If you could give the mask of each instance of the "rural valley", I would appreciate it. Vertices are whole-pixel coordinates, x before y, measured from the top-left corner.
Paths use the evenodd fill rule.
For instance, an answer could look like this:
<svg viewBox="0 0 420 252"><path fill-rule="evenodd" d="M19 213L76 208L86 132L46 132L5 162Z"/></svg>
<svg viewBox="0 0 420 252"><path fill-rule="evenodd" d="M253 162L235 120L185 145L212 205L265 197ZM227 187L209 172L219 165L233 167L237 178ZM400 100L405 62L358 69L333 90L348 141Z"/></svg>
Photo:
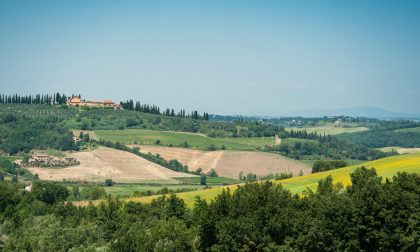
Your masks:
<svg viewBox="0 0 420 252"><path fill-rule="evenodd" d="M218 211L229 211L236 204L256 204L260 207L282 212L287 205L272 205L268 203L285 197L294 204L318 204L320 200L353 200L350 190L370 190L372 181L377 181L378 190L386 190L396 186L415 201L416 193L409 188L419 187L420 157L420 134L417 130L420 126L420 122L412 120L399 120L387 121L370 118L335 117L301 118L286 117L276 121L237 117L235 121L221 120L212 115L199 117L194 113L173 115L157 112L143 111L135 107L121 104L121 108L83 105L74 105L65 98L59 101L56 97L67 97L58 93L53 95L53 103L33 100L48 95L12 96L0 95L2 153L0 163L3 206L5 217L10 206L19 209L25 209L24 200L39 204L47 211L51 205L65 207L61 210L52 210L53 216L61 215L58 211L85 215L88 209L97 209L93 221L104 211L118 211L104 219L104 225L115 218L132 218L136 215L152 217L157 210L161 216L147 224L162 228L183 228L178 240L195 234L207 240L211 232L224 232L213 225L227 221L225 214L219 215L220 220L200 223L204 213L218 209L220 204L228 204ZM81 237L82 245L104 246L112 250L129 251L119 242L107 244L107 229L97 233L99 241L93 242ZM192 250L213 246L211 241L196 242L176 240L181 243L176 250ZM2 238L3 248L13 250L27 246L10 233ZM374 135L381 132L390 136L390 140L373 138L359 142L359 135ZM130 229L134 227L117 224L117 230ZM74 228L81 228L79 222L87 217L73 221ZM237 243L223 246L243 246L243 241L238 239ZM307 246L296 241L293 246L302 249ZM138 236L122 235L120 239L134 239ZM411 206L414 215L418 210L418 202ZM51 242L57 249L64 245L48 241L47 236L45 242ZM244 217L258 212L249 211L243 213ZM409 242L397 246L418 246ZM197 220L199 224L187 224L191 220ZM199 228L196 234L191 233L193 227ZM361 183L361 189L354 188L355 184ZM399 143L396 147L393 138L398 138ZM258 197L249 203L249 197ZM108 233L112 238L119 234ZM214 212L212 218L222 213ZM26 240L33 246L41 246ZM126 244L137 244L130 240Z"/></svg>
<svg viewBox="0 0 420 252"><path fill-rule="evenodd" d="M257 0L225 1L157 0L153 1L65 0L2 0L0 4L0 252L270 252L393 251L420 252L420 1L406 0L324 1Z"/></svg>

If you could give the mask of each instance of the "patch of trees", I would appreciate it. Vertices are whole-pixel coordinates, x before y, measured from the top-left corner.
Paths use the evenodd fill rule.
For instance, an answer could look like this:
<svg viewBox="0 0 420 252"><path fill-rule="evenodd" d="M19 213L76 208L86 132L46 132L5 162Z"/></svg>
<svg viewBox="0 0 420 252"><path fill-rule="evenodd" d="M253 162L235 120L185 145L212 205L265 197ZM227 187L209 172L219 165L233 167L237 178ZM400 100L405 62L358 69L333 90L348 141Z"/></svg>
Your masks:
<svg viewBox="0 0 420 252"><path fill-rule="evenodd" d="M232 123L201 120L195 120L190 117L175 117L144 113L128 110L91 110L81 111L76 118L76 124L71 126L84 130L101 130L135 128L157 130L181 131L206 134L210 137L271 137L275 135L282 135L284 131L284 127L258 122L236 122Z"/></svg>
<svg viewBox="0 0 420 252"><path fill-rule="evenodd" d="M19 165L7 159L0 159L0 172L4 174L5 173L16 175L20 175L19 168L20 168Z"/></svg>
<svg viewBox="0 0 420 252"><path fill-rule="evenodd" d="M281 172L283 173L271 173L264 176L260 176L259 179L264 180L270 180L272 179L277 180L281 180L293 177L293 174L291 173L285 173Z"/></svg>
<svg viewBox="0 0 420 252"><path fill-rule="evenodd" d="M37 180L39 181L34 181L34 183L32 189L32 193L35 198L41 201L50 205L55 204L60 202L64 202L69 195L69 191L63 186L59 184L43 181L41 181Z"/></svg>
<svg viewBox="0 0 420 252"><path fill-rule="evenodd" d="M67 199L72 201L77 200L91 200L106 199L107 195L106 191L103 187L99 186L87 185L80 188L79 186L71 186L71 188L69 191L69 195ZM112 179L110 182L112 183Z"/></svg>
<svg viewBox="0 0 420 252"><path fill-rule="evenodd" d="M265 150L279 153L286 156L296 159L330 159L341 160L345 159L368 160L372 160L382 158L393 154L391 153L385 153L371 148L346 141L330 135L320 135L313 133L308 133L305 131L292 131L286 134L287 137L291 137L303 139L315 140L317 141L307 141L290 143L283 141L280 145L270 146L266 146Z"/></svg>
<svg viewBox="0 0 420 252"><path fill-rule="evenodd" d="M41 149L52 148L62 150L72 150L76 148L73 142L73 137L71 132L60 125L60 121L54 117L32 118L26 117L22 115L4 114L0 116L0 149L12 155L13 155L19 152L28 152L32 149Z"/></svg>
<svg viewBox="0 0 420 252"><path fill-rule="evenodd" d="M131 99L124 102L120 102L122 108L128 110L132 110L140 112L167 116L172 117L176 117L189 118L196 119L209 120L209 114L205 112L201 115L196 111L192 111L190 114L186 113L184 109L183 109L176 113L173 108L171 109L167 108L167 109L163 111L157 106L156 105L142 104L138 101L135 102Z"/></svg>
<svg viewBox="0 0 420 252"><path fill-rule="evenodd" d="M270 182L245 184L234 191L226 190L210 202L198 198L193 209L188 209L183 200L174 195L164 195L156 199L150 204L143 204L135 202L123 202L110 197L98 206L77 207L63 202L63 197L69 193L64 186L47 182L34 185L35 191L27 192L21 189L23 185L0 180L0 237L6 237L2 248L6 251L91 251L98 249L105 251L416 251L419 246L420 221L418 217L420 213L420 174L399 173L391 179L383 181L373 169L360 168L351 174L352 185L345 188L328 177L319 181L317 192L307 191L302 195L294 195L280 185L275 185Z"/></svg>
<svg viewBox="0 0 420 252"><path fill-rule="evenodd" d="M200 185L206 185L207 183L207 178L205 174L201 174L200 177Z"/></svg>
<svg viewBox="0 0 420 252"><path fill-rule="evenodd" d="M354 144L362 145L363 146L373 148L378 148L390 146L396 146L409 148L416 147L420 147L420 133L412 132L398 132L391 130L387 131L383 130L370 129L372 130L362 132L341 134L337 136L338 138Z"/></svg>
<svg viewBox="0 0 420 252"><path fill-rule="evenodd" d="M342 160L317 160L313 165L312 169L312 173L314 173L326 171L335 169L345 167L347 166L347 162Z"/></svg>
<svg viewBox="0 0 420 252"><path fill-rule="evenodd" d="M34 104L17 104L15 105L4 105L0 106L0 110L3 114L7 114L40 120L45 120L48 118L53 118L62 125L68 128L86 130L102 130L134 128L156 130L181 131L206 134L210 137L271 137L275 135L282 137L284 130L283 126L277 126L261 122L237 121L232 123L201 120L197 120L185 117L173 117L128 110L99 109L79 110L73 107L61 106L38 105Z"/></svg>
<svg viewBox="0 0 420 252"><path fill-rule="evenodd" d="M65 104L67 101L67 97L65 94L61 94L58 92L51 95L52 94L44 94L28 95L24 95L14 94L12 95L0 94L0 104L54 104Z"/></svg>
<svg viewBox="0 0 420 252"><path fill-rule="evenodd" d="M386 131L393 130L408 128L420 127L420 122L415 121L411 120L378 120L375 125L371 127L371 129L376 130Z"/></svg>
<svg viewBox="0 0 420 252"><path fill-rule="evenodd" d="M254 173L247 173L246 175L241 172L239 174L239 179L246 182L253 182L257 181L257 175Z"/></svg>

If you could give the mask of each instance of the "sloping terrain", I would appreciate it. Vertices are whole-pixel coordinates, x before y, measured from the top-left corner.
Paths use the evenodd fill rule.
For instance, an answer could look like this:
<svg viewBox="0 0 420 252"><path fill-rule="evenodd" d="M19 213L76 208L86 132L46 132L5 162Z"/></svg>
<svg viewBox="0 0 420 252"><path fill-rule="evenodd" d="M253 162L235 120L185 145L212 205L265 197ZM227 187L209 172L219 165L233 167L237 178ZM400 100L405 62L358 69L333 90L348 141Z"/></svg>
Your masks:
<svg viewBox="0 0 420 252"><path fill-rule="evenodd" d="M102 182L106 179L111 179L117 182L152 182L175 183L180 183L171 178L178 177L188 177L193 175L184 173L176 172L151 162L133 154L119 150L101 147L91 151L76 152L68 154L67 157L75 158L80 161L80 165L71 167L54 169L50 168L28 168L34 174L38 174L40 179L47 180L62 181L63 179L81 181L93 181Z"/></svg>
<svg viewBox="0 0 420 252"><path fill-rule="evenodd" d="M386 152L396 151L399 154L403 154L416 153L420 152L420 148L407 148L395 146L391 146L389 147L377 148L380 150Z"/></svg>
<svg viewBox="0 0 420 252"><path fill-rule="evenodd" d="M339 169L296 177L273 182L276 183L280 183L287 189L294 193L300 193L307 188L315 190L319 180L330 175L334 178L334 183L340 182L347 186L351 183L350 178L350 173L354 171L357 167L364 166L370 168L374 167L376 170L379 176L390 178L399 172L420 173L420 153L413 154L408 154L390 157L364 163L360 165L347 167ZM213 188L207 190L203 190L191 192L178 193L177 196L184 200L189 207L193 206L196 197L198 196L204 199L209 200L213 199L223 191L221 190L228 188L231 190L235 190L237 186L233 185L234 186L229 186ZM159 196L150 196L146 197L130 198L129 200L146 203L150 202L154 198Z"/></svg>
<svg viewBox="0 0 420 252"><path fill-rule="evenodd" d="M327 124L323 126L311 127L300 127L302 128L296 127L289 127L285 129L289 131L291 130L298 131L306 130L309 133L315 133L323 135L323 134L330 135L335 135L345 133L352 133L365 131L370 130L366 127L338 127L333 124Z"/></svg>
<svg viewBox="0 0 420 252"><path fill-rule="evenodd" d="M98 139L114 142L129 144L155 145L158 141L162 146L176 146L181 147L185 146L202 149L214 148L221 149L223 148L231 150L254 150L259 147L263 147L266 145L271 145L275 144L274 137L215 137L210 138L202 134L187 132L161 131L154 130L134 129L127 129L123 130L96 130L94 131Z"/></svg>
<svg viewBox="0 0 420 252"><path fill-rule="evenodd" d="M237 179L241 171L245 175L248 173L254 173L258 175L265 175L285 172L297 175L302 171L305 174L310 173L310 168L301 162L289 159L279 155L261 152L241 151L205 151L183 148L158 146L134 145L130 145L131 147L136 146L140 147L140 151L144 153L149 153L158 154L167 160L176 159L183 164L187 164L190 170L195 170L198 168L202 168L205 172L215 168L219 176Z"/></svg>

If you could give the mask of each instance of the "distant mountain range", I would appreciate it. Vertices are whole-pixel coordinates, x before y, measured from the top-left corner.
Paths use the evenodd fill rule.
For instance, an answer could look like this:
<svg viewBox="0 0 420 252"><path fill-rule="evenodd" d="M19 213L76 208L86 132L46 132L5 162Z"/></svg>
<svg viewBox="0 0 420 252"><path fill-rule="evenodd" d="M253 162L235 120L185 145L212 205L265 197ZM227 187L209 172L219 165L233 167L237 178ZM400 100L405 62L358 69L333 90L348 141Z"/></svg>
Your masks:
<svg viewBox="0 0 420 252"><path fill-rule="evenodd" d="M290 114L290 115L306 117L311 117L334 116L343 116L360 117L364 117L382 119L420 119L420 114L414 114L399 112L393 112L385 110L380 108L374 107L348 107L350 108L334 109L318 109L301 111L297 111Z"/></svg>

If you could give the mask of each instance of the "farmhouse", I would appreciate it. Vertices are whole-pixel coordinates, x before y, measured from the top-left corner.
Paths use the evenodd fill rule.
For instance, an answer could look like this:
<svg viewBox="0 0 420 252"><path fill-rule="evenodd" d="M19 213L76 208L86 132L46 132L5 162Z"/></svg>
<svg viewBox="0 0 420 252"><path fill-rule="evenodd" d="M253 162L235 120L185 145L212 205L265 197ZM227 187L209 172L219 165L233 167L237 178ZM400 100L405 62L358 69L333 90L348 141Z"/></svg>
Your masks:
<svg viewBox="0 0 420 252"><path fill-rule="evenodd" d="M52 160L53 158L48 155L37 155L33 156L34 161L38 161L47 162Z"/></svg>
<svg viewBox="0 0 420 252"><path fill-rule="evenodd" d="M121 105L119 104L114 103L112 100L96 101L90 101L82 100L80 95L78 96L76 96L68 97L67 104L70 106L82 106L100 108L107 108L122 109Z"/></svg>

